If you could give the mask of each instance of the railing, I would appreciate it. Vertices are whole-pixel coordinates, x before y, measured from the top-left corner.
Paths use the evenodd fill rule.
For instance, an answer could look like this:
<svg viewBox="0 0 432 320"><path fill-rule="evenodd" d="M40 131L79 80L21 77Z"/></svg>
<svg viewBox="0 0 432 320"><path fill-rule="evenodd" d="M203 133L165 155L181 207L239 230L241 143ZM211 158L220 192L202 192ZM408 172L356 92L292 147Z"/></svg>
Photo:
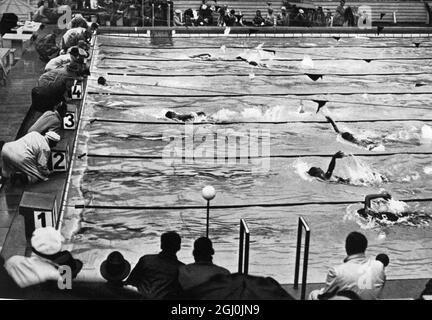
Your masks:
<svg viewBox="0 0 432 320"><path fill-rule="evenodd" d="M301 296L301 300L305 300L306 290L307 272L309 251L310 235L310 230L309 226L303 217L299 217L298 229L297 238L297 242L296 257L295 266L294 289L298 289L299 276L300 262L300 258L302 238L302 232L305 228L305 236L304 253L303 264L302 281Z"/></svg>
<svg viewBox="0 0 432 320"><path fill-rule="evenodd" d="M241 218L240 222L240 226L239 249L239 254L238 273L243 274L248 274L249 258L250 234L250 232L247 224L245 220Z"/></svg>

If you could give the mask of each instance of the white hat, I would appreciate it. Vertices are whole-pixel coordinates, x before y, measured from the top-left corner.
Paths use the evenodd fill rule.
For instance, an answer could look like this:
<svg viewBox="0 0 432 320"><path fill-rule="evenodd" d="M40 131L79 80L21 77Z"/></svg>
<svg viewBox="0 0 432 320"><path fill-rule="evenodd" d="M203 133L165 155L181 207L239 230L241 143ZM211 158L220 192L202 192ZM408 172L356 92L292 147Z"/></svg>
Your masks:
<svg viewBox="0 0 432 320"><path fill-rule="evenodd" d="M34 231L32 236L31 241L32 248L36 250L36 251L45 255L52 255L58 253L61 249L63 239L59 231L52 227L46 227L44 228L38 228Z"/></svg>
<svg viewBox="0 0 432 320"><path fill-rule="evenodd" d="M205 4L203 4L201 8L203 9L201 10L206 10L207 9L207 5Z"/></svg>
<svg viewBox="0 0 432 320"><path fill-rule="evenodd" d="M281 10L286 10L286 8L287 7L283 6L282 5Z"/></svg>
<svg viewBox="0 0 432 320"><path fill-rule="evenodd" d="M60 136L56 133L52 131L49 131L45 133L45 137L49 139L50 140L57 142L61 141L60 140Z"/></svg>
<svg viewBox="0 0 432 320"><path fill-rule="evenodd" d="M299 9L300 14L301 13L304 13L303 9Z"/></svg>
<svg viewBox="0 0 432 320"><path fill-rule="evenodd" d="M181 13L181 10L180 9L176 9L175 12L176 13Z"/></svg>

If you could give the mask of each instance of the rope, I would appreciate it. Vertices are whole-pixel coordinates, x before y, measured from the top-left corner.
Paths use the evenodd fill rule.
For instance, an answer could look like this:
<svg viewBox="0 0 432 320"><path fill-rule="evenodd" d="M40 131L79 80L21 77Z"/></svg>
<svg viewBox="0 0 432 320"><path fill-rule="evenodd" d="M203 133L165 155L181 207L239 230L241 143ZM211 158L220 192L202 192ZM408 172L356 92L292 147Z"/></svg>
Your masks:
<svg viewBox="0 0 432 320"><path fill-rule="evenodd" d="M210 209L236 209L240 208L261 207L289 207L298 206L321 205L342 205L351 204L364 203L364 200L353 200L351 201L320 201L298 202L276 203L264 203L240 204L218 205L212 205ZM205 209L208 207L204 205L168 206L145 206L141 205L135 206L122 206L100 205L94 205L76 204L75 207L77 209L96 209L119 210L129 210L133 209L138 210L175 210L198 209ZM398 200L405 202L431 202L432 198L419 198L415 199L410 199Z"/></svg>
<svg viewBox="0 0 432 320"><path fill-rule="evenodd" d="M222 157L218 156L208 157L201 157L171 156L141 155L101 154L89 153L86 157L101 158L126 159L146 159L150 160L159 159L177 159L188 160L211 159L220 160L249 159L272 158L294 158L317 157L331 157L335 154L287 154L262 156L247 156L243 157L237 156L228 156ZM393 152L371 153L363 153L351 154L349 155L360 157L379 157L383 156L404 155L432 155L432 152L412 151L413 152L405 151L400 152Z"/></svg>
<svg viewBox="0 0 432 320"><path fill-rule="evenodd" d="M192 74L163 74L141 73L133 73L109 72L106 74L111 75L129 76L138 77L189 77L193 76L208 77L219 77L224 76L245 77L250 75L250 73L239 73L235 74L229 73L203 73L191 75ZM422 75L428 75L432 73L430 72L419 71L421 72L412 72L374 73L319 73L323 76L350 77L356 77L379 76L399 76ZM304 76L308 73L297 73L291 72L293 73L256 73L255 76L276 77ZM273 69L273 68L268 71L280 71L284 69Z"/></svg>
<svg viewBox="0 0 432 320"><path fill-rule="evenodd" d="M301 123L308 124L319 123L321 124L328 123L328 121L320 120L292 120L288 121L241 121L219 122L193 122L193 125L206 125L210 124L215 125L222 125L245 124L290 124ZM189 122L179 122L175 121L171 122L167 121L139 121L133 120L111 119L96 118L92 119L84 119L85 121L89 121L90 123L99 122L108 123L123 123L132 124L155 125L185 125L192 124ZM381 122L411 122L415 121L428 122L432 122L432 119L412 119L374 119L366 120L368 119L354 120L338 120L338 123L358 123Z"/></svg>

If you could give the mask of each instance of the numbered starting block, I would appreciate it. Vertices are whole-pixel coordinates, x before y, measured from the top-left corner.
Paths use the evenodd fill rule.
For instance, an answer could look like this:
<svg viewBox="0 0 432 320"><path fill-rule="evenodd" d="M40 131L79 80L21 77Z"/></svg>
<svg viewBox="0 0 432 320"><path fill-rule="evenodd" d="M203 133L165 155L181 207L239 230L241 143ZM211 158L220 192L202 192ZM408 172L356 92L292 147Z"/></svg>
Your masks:
<svg viewBox="0 0 432 320"><path fill-rule="evenodd" d="M69 145L66 140L61 140L59 144L51 150L51 157L48 165L50 170L56 172L64 172L68 170L69 168L70 152Z"/></svg>
<svg viewBox="0 0 432 320"><path fill-rule="evenodd" d="M76 106L72 104L68 104L67 109L67 111L64 118L63 119L63 129L68 130L75 130L77 127L77 120L79 116L77 112L77 108Z"/></svg>
<svg viewBox="0 0 432 320"><path fill-rule="evenodd" d="M77 100L81 100L83 95L83 85L82 81L75 80L73 85L71 89L70 95L72 99Z"/></svg>
<svg viewBox="0 0 432 320"><path fill-rule="evenodd" d="M25 230L26 238L30 239L34 230L38 228L41 228L50 226L56 228L58 219L56 196L52 194L35 193L26 191L24 192L20 202L19 209L19 214L24 215L25 225Z"/></svg>

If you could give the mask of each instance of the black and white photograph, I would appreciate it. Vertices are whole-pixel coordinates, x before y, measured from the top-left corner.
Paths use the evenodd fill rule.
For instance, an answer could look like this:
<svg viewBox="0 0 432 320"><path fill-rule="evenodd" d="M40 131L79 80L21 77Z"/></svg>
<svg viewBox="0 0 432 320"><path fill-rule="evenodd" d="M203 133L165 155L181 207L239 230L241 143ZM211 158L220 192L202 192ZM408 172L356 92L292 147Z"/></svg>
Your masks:
<svg viewBox="0 0 432 320"><path fill-rule="evenodd" d="M313 306L312 300L432 300L432 0L284 0L272 1L253 0L0 0L0 300L145 300L155 308L163 300L157 319L271 319L268 302L277 300L283 311L298 300Z"/></svg>

